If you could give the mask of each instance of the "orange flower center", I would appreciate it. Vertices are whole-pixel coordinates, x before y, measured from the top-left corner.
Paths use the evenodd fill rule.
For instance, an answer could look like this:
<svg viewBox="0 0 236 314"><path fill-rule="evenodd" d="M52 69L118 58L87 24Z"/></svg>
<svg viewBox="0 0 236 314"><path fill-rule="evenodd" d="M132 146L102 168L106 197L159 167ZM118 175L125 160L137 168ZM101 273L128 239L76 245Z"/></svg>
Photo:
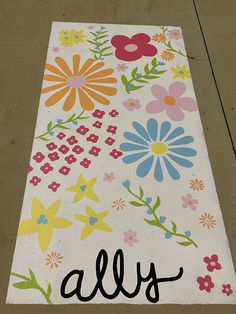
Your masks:
<svg viewBox="0 0 236 314"><path fill-rule="evenodd" d="M68 77L66 83L67 81L68 86L72 87L73 88L78 88L83 86L84 84L85 86L86 81L84 77L80 76L70 76L72 77Z"/></svg>
<svg viewBox="0 0 236 314"><path fill-rule="evenodd" d="M176 99L174 97L170 96L165 96L164 101L166 105L175 105L176 101Z"/></svg>
<svg viewBox="0 0 236 314"><path fill-rule="evenodd" d="M134 106L137 104L134 102L129 102L129 106L133 107Z"/></svg>
<svg viewBox="0 0 236 314"><path fill-rule="evenodd" d="M124 49L129 52L133 52L137 50L138 48L138 46L134 44L129 44L125 46Z"/></svg>

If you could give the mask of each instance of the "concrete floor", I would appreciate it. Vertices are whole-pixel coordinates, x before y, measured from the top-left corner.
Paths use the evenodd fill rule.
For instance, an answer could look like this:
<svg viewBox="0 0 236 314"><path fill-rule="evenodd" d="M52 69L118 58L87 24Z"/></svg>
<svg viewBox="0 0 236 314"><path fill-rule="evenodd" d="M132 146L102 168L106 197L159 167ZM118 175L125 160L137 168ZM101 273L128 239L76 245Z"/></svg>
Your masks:
<svg viewBox="0 0 236 314"><path fill-rule="evenodd" d="M1 97L0 116L0 166L1 170L0 185L1 189L0 206L1 217L0 230L1 241L0 246L0 314L57 313L71 314L76 313L136 313L186 313L236 313L236 306L207 306L153 305L142 306L114 305L21 306L4 305L9 277L26 177L26 170L30 155L35 124L48 40L52 21L69 21L163 25L177 25L182 27L198 102L211 162L234 262L236 264L236 232L235 228L236 216L234 191L236 184L236 168L234 143L236 143L236 105L234 101L236 94L235 82L236 62L235 52L236 44L234 37L236 4L236 0L93 0L49 0L45 1L29 0L0 0L0 20L2 24L0 28L0 93Z"/></svg>

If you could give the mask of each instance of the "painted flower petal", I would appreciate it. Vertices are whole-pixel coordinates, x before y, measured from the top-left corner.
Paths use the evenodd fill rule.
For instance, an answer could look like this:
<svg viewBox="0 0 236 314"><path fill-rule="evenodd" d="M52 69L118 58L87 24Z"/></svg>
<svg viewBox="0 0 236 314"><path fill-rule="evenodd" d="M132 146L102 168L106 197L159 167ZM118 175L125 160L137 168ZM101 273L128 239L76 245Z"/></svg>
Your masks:
<svg viewBox="0 0 236 314"><path fill-rule="evenodd" d="M135 134L130 132L125 132L124 135L125 138L133 142L144 145L148 147L148 143L141 138Z"/></svg>
<svg viewBox="0 0 236 314"><path fill-rule="evenodd" d="M147 150L148 148L144 146L137 145L130 143L123 143L120 145L120 149L123 151L128 151L143 150Z"/></svg>
<svg viewBox="0 0 236 314"><path fill-rule="evenodd" d="M132 124L133 127L139 134L141 136L149 142L151 142L150 138L145 128L139 123L135 121Z"/></svg>
<svg viewBox="0 0 236 314"><path fill-rule="evenodd" d="M173 152L179 155L184 156L191 157L196 155L196 150L195 150L191 148L180 147L176 148L172 148L168 150L172 152Z"/></svg>
<svg viewBox="0 0 236 314"><path fill-rule="evenodd" d="M155 98L163 100L165 96L169 95L168 94L168 92L163 86L156 84L151 87L151 91L153 95Z"/></svg>
<svg viewBox="0 0 236 314"><path fill-rule="evenodd" d="M149 119L147 123L147 130L149 134L149 135L153 141L156 141L158 132L158 124L156 120L154 119Z"/></svg>
<svg viewBox="0 0 236 314"><path fill-rule="evenodd" d="M162 100L154 100L150 102L146 105L146 111L151 114L159 113L165 110L166 108L166 106Z"/></svg>
<svg viewBox="0 0 236 314"><path fill-rule="evenodd" d="M167 154L172 160L183 167L190 168L193 166L193 163L189 161L186 159L179 157L169 154Z"/></svg>
<svg viewBox="0 0 236 314"><path fill-rule="evenodd" d="M143 45L141 48L140 46L140 50L141 50L143 55L146 56L153 56L157 54L157 48L154 46L150 44L147 44Z"/></svg>
<svg viewBox="0 0 236 314"><path fill-rule="evenodd" d="M186 89L186 87L184 83L182 82L174 82L170 85L169 90L169 94L175 98L177 98L184 94L184 93Z"/></svg>
<svg viewBox="0 0 236 314"><path fill-rule="evenodd" d="M163 158L163 159L168 172L172 179L177 180L180 178L180 174L179 173L176 169L169 161L164 155Z"/></svg>
<svg viewBox="0 0 236 314"><path fill-rule="evenodd" d="M198 106L196 101L192 98L187 97L183 97L177 100L177 105L182 108L182 109L190 112L198 110Z"/></svg>
<svg viewBox="0 0 236 314"><path fill-rule="evenodd" d="M174 138L183 134L184 134L184 129L182 127L178 127L174 129L165 140L165 142L166 142Z"/></svg>
<svg viewBox="0 0 236 314"><path fill-rule="evenodd" d="M165 121L161 124L160 135L160 141L164 140L163 139L169 131L171 127L171 126L170 122L166 121Z"/></svg>
<svg viewBox="0 0 236 314"><path fill-rule="evenodd" d="M162 182L163 180L163 172L161 167L160 158L158 157L155 167L154 172L154 177L158 182Z"/></svg>
<svg viewBox="0 0 236 314"><path fill-rule="evenodd" d="M178 145L188 144L193 142L194 140L195 139L191 136L186 136L184 137L183 137L173 142L168 144L169 146Z"/></svg>
<svg viewBox="0 0 236 314"><path fill-rule="evenodd" d="M142 162L141 162L137 168L136 173L139 177L145 177L149 172L152 166L154 158L154 156L150 156L150 157L146 159Z"/></svg>
<svg viewBox="0 0 236 314"><path fill-rule="evenodd" d="M122 159L124 163L128 164L133 163L145 156L148 152L141 152L143 153L138 153L129 155L123 158Z"/></svg>
<svg viewBox="0 0 236 314"><path fill-rule="evenodd" d="M167 109L167 113L170 118L174 121L180 121L184 119L184 114L182 110L177 106L179 105L174 105L176 106L168 106Z"/></svg>

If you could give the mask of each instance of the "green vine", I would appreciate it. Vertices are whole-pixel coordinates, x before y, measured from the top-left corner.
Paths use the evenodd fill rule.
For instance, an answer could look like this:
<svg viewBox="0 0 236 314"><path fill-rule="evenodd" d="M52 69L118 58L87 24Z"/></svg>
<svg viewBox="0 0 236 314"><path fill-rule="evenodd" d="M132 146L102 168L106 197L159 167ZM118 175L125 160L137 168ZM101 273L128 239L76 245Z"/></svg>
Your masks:
<svg viewBox="0 0 236 314"><path fill-rule="evenodd" d="M133 91L137 90L145 86L141 85L135 85L134 82L137 83L148 83L148 80L156 79L160 77L160 75L166 72L166 70L164 70L158 71L157 68L158 66L164 64L162 63L157 63L157 61L155 57L151 60L151 64L146 64L144 68L144 73L137 73L138 71L138 67L134 68L131 73L132 78L130 79L126 79L128 78L124 75L121 76L121 80L128 94Z"/></svg>
<svg viewBox="0 0 236 314"><path fill-rule="evenodd" d="M123 182L123 185L131 195L137 199L139 201L130 201L129 203L134 206L137 207L144 207L144 206L148 208L153 218L152 220L144 218L145 222L149 224L150 225L157 227L165 231L165 236L168 238L173 237L171 236L176 237L182 238L186 241L177 242L179 245L184 246L188 246L192 245L197 248L199 246L191 239L190 235L183 234L181 233L177 233L177 226L175 222L171 221L172 227L172 229L170 229L164 225L165 220L161 221L163 217L164 216L162 216L158 218L156 212L159 207L161 203L159 196L156 199L155 203L151 206L151 198L148 198L144 199L144 192L141 186L139 188L139 195L135 194L130 188L130 183L128 179L127 181Z"/></svg>
<svg viewBox="0 0 236 314"><path fill-rule="evenodd" d="M23 279L24 280L13 284L14 287L20 289L35 289L39 291L44 297L45 298L47 303L50 304L52 304L51 297L52 292L52 288L50 282L48 285L47 290L44 290L38 283L35 275L31 269L29 269L29 273L30 277L25 277L27 276L22 275L12 272L11 275L21 279Z"/></svg>
<svg viewBox="0 0 236 314"><path fill-rule="evenodd" d="M106 45L109 41L109 39L107 39L109 36L108 31L104 29L106 28L102 26L101 26L100 30L95 33L93 32L88 32L94 37L90 40L88 40L86 41L93 45L94 45L93 49L89 48L89 49L94 55L94 59L97 60L101 59L102 61L103 57L112 55L114 53L109 51L112 47L113 46L103 46Z"/></svg>
<svg viewBox="0 0 236 314"><path fill-rule="evenodd" d="M83 115L84 113L84 109L79 115L73 114L68 119L64 121L60 119L57 119L57 123L53 125L52 121L49 122L47 126L47 131L33 138L35 139L39 139L45 141L50 141L50 139L46 137L48 134L52 136L54 134L53 130L57 128L64 129L70 129L70 127L64 125L71 123L76 124L77 124L77 120L81 120L89 118L88 116L84 117Z"/></svg>
<svg viewBox="0 0 236 314"><path fill-rule="evenodd" d="M171 51L176 53L182 56L187 57L187 55L183 53L180 49L178 50L174 49L172 45L170 40L168 41L166 40L168 39L164 40L163 42L167 48L168 51ZM168 28L169 27L162 26L161 29L162 29L162 33L165 37L166 38L167 38L165 34L167 32Z"/></svg>

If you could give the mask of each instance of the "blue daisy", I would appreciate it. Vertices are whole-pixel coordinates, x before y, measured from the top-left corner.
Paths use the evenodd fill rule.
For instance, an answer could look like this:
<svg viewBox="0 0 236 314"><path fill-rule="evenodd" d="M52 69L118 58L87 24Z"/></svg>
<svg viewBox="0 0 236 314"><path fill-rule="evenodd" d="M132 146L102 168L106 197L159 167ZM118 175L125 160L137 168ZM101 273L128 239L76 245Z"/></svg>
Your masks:
<svg viewBox="0 0 236 314"><path fill-rule="evenodd" d="M167 171L172 179L176 180L180 179L179 168L177 171L178 166L187 168L191 168L193 164L189 159L196 155L196 150L185 146L194 142L193 136L186 136L183 128L181 127L172 128L170 122L166 121L159 124L155 119L151 118L147 121L147 127L145 128L139 123L135 121L132 123L135 133L129 132L124 132L124 137L130 142L122 143L119 148L124 152L128 152L128 154L122 159L124 163L131 164L138 161L140 162L136 170L137 177L147 177L154 164L154 177L158 182L162 182L164 178L163 167L167 169Z"/></svg>

